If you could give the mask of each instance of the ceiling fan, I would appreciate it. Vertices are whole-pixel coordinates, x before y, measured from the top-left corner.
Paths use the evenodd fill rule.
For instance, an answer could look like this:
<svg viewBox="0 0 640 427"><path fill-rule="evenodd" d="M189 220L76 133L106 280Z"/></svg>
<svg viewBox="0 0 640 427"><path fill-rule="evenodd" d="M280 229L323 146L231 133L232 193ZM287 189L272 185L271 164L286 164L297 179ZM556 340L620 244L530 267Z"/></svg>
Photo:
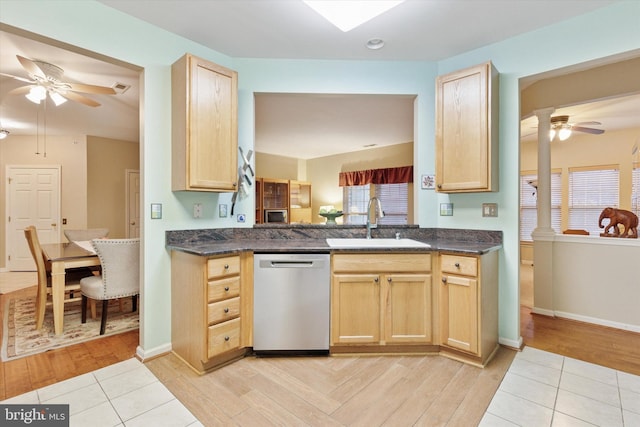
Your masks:
<svg viewBox="0 0 640 427"><path fill-rule="evenodd" d="M29 59L16 54L17 59L28 74L30 79L3 73L0 74L28 84L27 86L23 86L12 90L7 93L12 94L26 94L26 97L31 101L38 104L47 97L47 93L57 107L68 100L75 101L91 107L96 107L102 104L79 93L102 94L111 95L116 94L116 91L110 87L68 82L63 81L64 70L57 66L44 61Z"/></svg>
<svg viewBox="0 0 640 427"><path fill-rule="evenodd" d="M559 140L563 141L570 137L571 133L574 131L592 134L601 134L605 132L605 130L588 127L584 127L584 125L592 126L595 125L601 125L601 123L594 121L575 123L569 123L569 115L561 115L557 116L551 117L550 122L550 140L553 140L557 133Z"/></svg>

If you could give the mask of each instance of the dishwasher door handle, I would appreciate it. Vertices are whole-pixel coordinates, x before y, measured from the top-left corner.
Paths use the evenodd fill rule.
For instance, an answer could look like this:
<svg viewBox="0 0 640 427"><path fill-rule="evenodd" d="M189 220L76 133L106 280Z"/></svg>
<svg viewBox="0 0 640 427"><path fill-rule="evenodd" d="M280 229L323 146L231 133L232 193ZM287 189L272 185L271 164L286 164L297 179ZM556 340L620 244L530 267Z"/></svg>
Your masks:
<svg viewBox="0 0 640 427"><path fill-rule="evenodd" d="M314 266L314 261L269 261L269 268L309 268Z"/></svg>

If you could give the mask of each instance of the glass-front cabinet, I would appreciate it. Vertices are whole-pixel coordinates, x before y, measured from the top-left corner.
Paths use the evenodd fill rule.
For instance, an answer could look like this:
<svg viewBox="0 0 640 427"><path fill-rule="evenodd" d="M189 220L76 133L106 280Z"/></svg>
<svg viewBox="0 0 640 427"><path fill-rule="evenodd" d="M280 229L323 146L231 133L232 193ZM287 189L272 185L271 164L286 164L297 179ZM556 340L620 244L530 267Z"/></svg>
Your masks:
<svg viewBox="0 0 640 427"><path fill-rule="evenodd" d="M289 203L290 223L311 223L312 214L311 211L311 183L291 180L289 183Z"/></svg>

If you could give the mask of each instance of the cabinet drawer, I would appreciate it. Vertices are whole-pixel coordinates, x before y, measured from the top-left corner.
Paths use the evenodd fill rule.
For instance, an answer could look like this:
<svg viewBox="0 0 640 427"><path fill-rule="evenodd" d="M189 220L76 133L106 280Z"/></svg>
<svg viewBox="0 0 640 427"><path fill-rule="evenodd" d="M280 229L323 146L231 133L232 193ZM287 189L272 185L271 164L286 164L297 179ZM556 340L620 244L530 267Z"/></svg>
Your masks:
<svg viewBox="0 0 640 427"><path fill-rule="evenodd" d="M233 257L228 257L209 259L207 265L208 278L213 278L239 274L240 270L240 256L231 256Z"/></svg>
<svg viewBox="0 0 640 427"><path fill-rule="evenodd" d="M240 297L236 297L225 300L208 304L208 322L210 325L226 321L238 317L240 314Z"/></svg>
<svg viewBox="0 0 640 427"><path fill-rule="evenodd" d="M477 258L464 256L442 255L441 258L441 272L446 273L459 274L469 276L477 276Z"/></svg>
<svg viewBox="0 0 640 427"><path fill-rule="evenodd" d="M208 327L208 346L207 357L210 358L227 351L239 348L240 344L240 318L235 319Z"/></svg>
<svg viewBox="0 0 640 427"><path fill-rule="evenodd" d="M406 253L400 254L369 254L337 254L333 255L333 272L379 273L380 272L390 273L403 272L427 272L431 271L431 254L425 254Z"/></svg>
<svg viewBox="0 0 640 427"><path fill-rule="evenodd" d="M213 281L208 281L208 302L212 302L239 296L240 286L240 278L237 276L225 279L221 279Z"/></svg>

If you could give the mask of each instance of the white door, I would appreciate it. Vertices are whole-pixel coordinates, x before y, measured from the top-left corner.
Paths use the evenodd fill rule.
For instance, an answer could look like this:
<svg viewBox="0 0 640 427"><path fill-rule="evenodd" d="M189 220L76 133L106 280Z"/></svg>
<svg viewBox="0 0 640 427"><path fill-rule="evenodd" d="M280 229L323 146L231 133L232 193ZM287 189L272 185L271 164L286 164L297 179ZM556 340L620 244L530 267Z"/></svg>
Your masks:
<svg viewBox="0 0 640 427"><path fill-rule="evenodd" d="M136 238L140 237L140 176L139 171L127 170L126 173L126 179L127 187L126 191L127 197L126 210L127 220L126 229L128 238Z"/></svg>
<svg viewBox="0 0 640 427"><path fill-rule="evenodd" d="M60 242L60 166L35 167L31 166L7 166L7 171L6 228L7 268L11 271L35 271L35 265L27 244L24 234L24 229L31 224L36 227L41 244Z"/></svg>

